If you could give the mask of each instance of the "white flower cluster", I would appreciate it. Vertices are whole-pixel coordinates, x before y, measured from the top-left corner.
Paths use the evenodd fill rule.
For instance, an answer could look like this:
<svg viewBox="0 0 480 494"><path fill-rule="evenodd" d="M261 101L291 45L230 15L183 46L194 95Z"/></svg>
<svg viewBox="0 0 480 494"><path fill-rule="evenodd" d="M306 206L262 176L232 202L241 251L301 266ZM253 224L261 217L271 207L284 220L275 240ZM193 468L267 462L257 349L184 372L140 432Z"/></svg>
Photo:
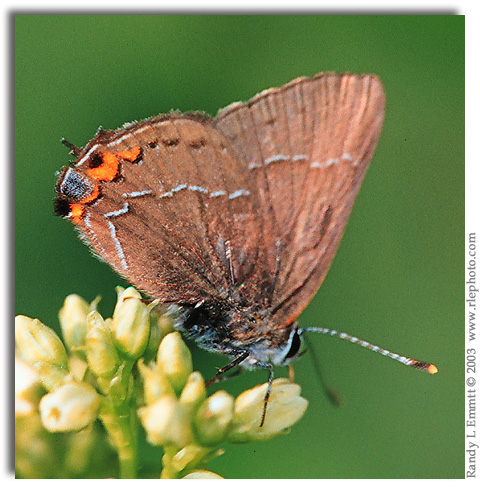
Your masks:
<svg viewBox="0 0 480 494"><path fill-rule="evenodd" d="M149 442L164 449L162 478L221 478L205 469L208 460L223 452L219 447L226 442L250 442L268 439L284 432L302 417L307 407L307 401L300 396L300 387L284 378L273 381L265 424L260 427L266 389L266 383L246 391L236 398L221 389L207 398L203 375L193 370L191 354L178 332L173 331L172 323L155 303L146 303L134 288L118 289L118 301L111 319L104 320L96 309L96 300L91 305L77 295L69 295L59 314L64 344L54 331L35 319L17 315L15 330L16 354L16 418L20 418L38 415L45 430L52 432L81 431L89 427L97 418L101 420L118 454L120 465L120 477L136 476L137 418L143 426ZM139 372L132 372L135 365Z"/></svg>

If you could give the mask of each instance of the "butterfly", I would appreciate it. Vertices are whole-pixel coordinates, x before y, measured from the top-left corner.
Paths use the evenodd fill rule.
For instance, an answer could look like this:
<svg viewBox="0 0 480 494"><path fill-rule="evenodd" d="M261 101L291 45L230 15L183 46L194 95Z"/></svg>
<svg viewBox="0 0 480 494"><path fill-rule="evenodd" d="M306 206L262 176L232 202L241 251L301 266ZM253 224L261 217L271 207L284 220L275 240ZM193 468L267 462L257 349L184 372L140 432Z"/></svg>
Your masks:
<svg viewBox="0 0 480 494"><path fill-rule="evenodd" d="M263 424L275 366L287 365L300 354L302 332L313 331L335 335L378 351L402 362L433 373L434 366L394 354L349 335L319 328L300 328L296 321L324 280L342 236L356 196L380 136L384 114L385 96L380 80L374 75L320 73L312 78L300 77L281 87L263 91L246 103L235 103L220 111L214 119L200 113L172 113L129 124L115 131L100 130L82 150L65 141L77 159L73 166L62 169L56 184L55 212L72 221L92 250L132 284L160 301L177 306L182 331L205 349L227 355L231 360L208 384L233 367L262 368L269 370L269 383L262 420Z"/></svg>

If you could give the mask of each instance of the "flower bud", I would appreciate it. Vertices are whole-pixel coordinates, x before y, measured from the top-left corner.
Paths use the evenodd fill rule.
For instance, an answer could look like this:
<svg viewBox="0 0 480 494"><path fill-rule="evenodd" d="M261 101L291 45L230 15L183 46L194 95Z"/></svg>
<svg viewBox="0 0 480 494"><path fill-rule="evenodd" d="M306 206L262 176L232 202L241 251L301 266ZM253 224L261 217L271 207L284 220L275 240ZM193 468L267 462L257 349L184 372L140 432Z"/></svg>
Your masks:
<svg viewBox="0 0 480 494"><path fill-rule="evenodd" d="M185 384L187 379L193 368L191 353L178 332L174 332L166 335L161 342L157 354L157 364L162 373L167 376L175 391L179 393Z"/></svg>
<svg viewBox="0 0 480 494"><path fill-rule="evenodd" d="M67 347L71 351L84 351L85 339L87 329L87 316L91 309L89 304L81 297L75 294L67 296L62 307L59 312L59 317L63 338Z"/></svg>
<svg viewBox="0 0 480 494"><path fill-rule="evenodd" d="M173 318L166 314L164 314L159 317L158 318L156 322L157 326L159 327L160 333L163 337L167 334L174 331L174 322Z"/></svg>
<svg viewBox="0 0 480 494"><path fill-rule="evenodd" d="M66 366L67 362L67 356L65 348L60 339L53 330L44 325L37 319L33 319L20 315L15 317L15 340L22 358L29 363L34 364L39 361L54 364L60 367Z"/></svg>
<svg viewBox="0 0 480 494"><path fill-rule="evenodd" d="M118 296L117 304L115 308L111 326L118 348L132 359L138 359L143 353L147 345L149 337L149 309L142 301L139 293L131 287L125 290L121 289L117 290Z"/></svg>
<svg viewBox="0 0 480 494"><path fill-rule="evenodd" d="M185 479L224 479L221 476L213 472L205 470L194 470L189 474L182 478Z"/></svg>
<svg viewBox="0 0 480 494"><path fill-rule="evenodd" d="M147 434L147 438L150 443L163 446L171 444L181 448L188 444L192 441L192 434L188 411L185 407L178 402L174 397L166 395L161 398L151 405L138 409L139 416Z"/></svg>
<svg viewBox="0 0 480 494"><path fill-rule="evenodd" d="M45 428L52 432L76 431L85 427L94 421L97 417L98 411L100 404L100 398L98 394L92 386L86 383L71 382L64 385L49 393L42 398L39 406L42 422Z"/></svg>
<svg viewBox="0 0 480 494"><path fill-rule="evenodd" d="M149 304L150 314L150 335L147 349L145 353L145 356L155 355L158 349L159 344L163 337L174 330L173 318L168 315L172 311L155 301Z"/></svg>
<svg viewBox="0 0 480 494"><path fill-rule="evenodd" d="M69 369L69 380L79 381L79 382L84 380L88 369L88 364L83 353L81 356L79 352L74 352L69 355L68 367Z"/></svg>
<svg viewBox="0 0 480 494"><path fill-rule="evenodd" d="M60 339L53 330L44 325L37 319L31 319L25 316L16 316L15 321L15 340L18 351L22 359L31 365L36 371L42 384L48 389L54 389L62 384L66 375L68 374L67 357L66 351Z"/></svg>
<svg viewBox="0 0 480 494"><path fill-rule="evenodd" d="M212 452L211 448L206 448L193 443L194 444L189 444L174 454L171 460L171 467L176 473L180 472L184 470L190 465L195 466L202 463L205 457L206 456L211 454Z"/></svg>
<svg viewBox="0 0 480 494"><path fill-rule="evenodd" d="M40 387L39 379L38 375L30 365L16 356L15 359L15 417L31 415L36 411L39 399Z"/></svg>
<svg viewBox="0 0 480 494"><path fill-rule="evenodd" d="M144 398L147 405L151 405L157 401L160 398L166 395L174 397L175 395L174 391L167 377L159 371L158 367L145 365L141 359L137 364L143 379L144 391Z"/></svg>
<svg viewBox="0 0 480 494"><path fill-rule="evenodd" d="M226 392L222 390L215 393L201 404L197 412L194 420L195 434L200 444L207 446L213 446L220 443L224 440L227 433L233 417L234 403L234 399Z"/></svg>
<svg viewBox="0 0 480 494"><path fill-rule="evenodd" d="M272 389L267 408L265 422L261 428L260 424L263 411L265 394L267 389L267 383L255 387L242 393L235 401L234 417L232 428L227 439L232 442L245 442L265 440L278 435L297 422L304 414L308 405L308 401L300 396L301 389L299 385L291 382L286 379L275 379L272 384Z"/></svg>
<svg viewBox="0 0 480 494"><path fill-rule="evenodd" d="M95 375L106 378L113 377L120 363L118 355L111 332L100 314L96 310L88 313L87 320L88 327L86 335L85 346L87 360L90 368Z"/></svg>
<svg viewBox="0 0 480 494"><path fill-rule="evenodd" d="M184 387L179 398L181 403L194 412L201 402L206 398L206 394L205 383L203 378L199 371L195 371L190 374Z"/></svg>
<svg viewBox="0 0 480 494"><path fill-rule="evenodd" d="M70 379L70 373L67 373L66 369L61 368L54 365L42 362L35 364L34 367L38 374L43 387L49 391L52 391L57 388L64 384L66 380Z"/></svg>

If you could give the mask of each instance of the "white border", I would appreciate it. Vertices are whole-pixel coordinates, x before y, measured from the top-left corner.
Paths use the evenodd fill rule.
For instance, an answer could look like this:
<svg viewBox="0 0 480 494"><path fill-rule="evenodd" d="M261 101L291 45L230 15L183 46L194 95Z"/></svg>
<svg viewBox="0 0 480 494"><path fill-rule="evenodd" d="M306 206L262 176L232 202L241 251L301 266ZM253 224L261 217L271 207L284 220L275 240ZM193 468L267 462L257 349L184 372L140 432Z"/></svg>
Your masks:
<svg viewBox="0 0 480 494"><path fill-rule="evenodd" d="M428 9L456 11L467 16L466 97L467 104L466 207L466 230L480 232L480 195L478 189L478 145L480 102L479 80L476 69L479 65L479 8L476 1L432 1L405 0L390 4L382 0L365 2L357 1L307 1L257 0L207 1L177 0L173 2L139 0L135 2L120 0L103 1L85 0L79 2L58 0L43 2L5 1L2 5L3 13L2 20L3 46L1 52L3 71L8 77L2 78L4 99L3 108L7 108L12 94L8 92L13 81L13 59L12 33L8 31L11 14L19 13L59 11L65 14L84 11L107 13L111 11L124 13L146 11L205 13L225 12L236 13L313 13L330 10L333 14L345 9L368 12L375 9L384 13L405 11L409 13L424 12ZM344 488L354 488L352 482L362 482L362 486L372 492L402 493L421 481L304 481L300 480L288 481L269 480L265 481L228 481L228 487L221 483L203 482L194 486L197 491L240 493L251 487L253 482L264 484L255 488L288 492L296 488L311 491L338 489L340 482ZM0 142L4 157L3 164L0 168L2 175L0 182L3 187L1 215L1 223L5 230L3 239L14 232L7 229L10 214L9 193L13 184L9 182L8 170L13 152L8 147L14 143L8 142L12 116L6 112L1 122ZM0 298L1 313L5 315L2 334L4 344L2 389L4 400L10 401L9 390L5 377L9 375L9 362L13 351L7 329L12 327L11 321L6 315L10 313L7 300L13 300L13 287L3 282L2 287L4 292ZM425 488L429 490L472 489L472 483L444 480L438 481L430 480ZM4 483L12 481L11 473L6 471L9 444L2 443L1 454ZM7 242L1 242L2 273L7 273L9 264L7 246ZM5 427L10 427L8 409L10 405L4 404L0 409L1 424ZM177 484L163 483L148 486L144 484L143 488L179 489ZM6 487L18 492L31 487L30 480ZM86 484L79 482L63 481L69 483L68 489L84 489ZM130 481L115 484L115 489L132 489ZM8 243L13 249L13 239ZM52 485L52 489L58 489L57 484ZM432 450L432 457L439 453Z"/></svg>

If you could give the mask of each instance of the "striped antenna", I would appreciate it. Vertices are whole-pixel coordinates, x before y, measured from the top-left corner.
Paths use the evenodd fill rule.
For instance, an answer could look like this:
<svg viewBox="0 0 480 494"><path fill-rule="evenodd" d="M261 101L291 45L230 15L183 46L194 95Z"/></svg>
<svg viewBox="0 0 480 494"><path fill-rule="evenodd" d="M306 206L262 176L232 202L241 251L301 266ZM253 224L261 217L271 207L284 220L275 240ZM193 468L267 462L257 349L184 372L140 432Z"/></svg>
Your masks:
<svg viewBox="0 0 480 494"><path fill-rule="evenodd" d="M379 347L359 338L350 335L344 332L340 332L323 328L309 327L301 330L301 332L313 332L330 335L356 344L397 361L407 366L410 366L427 372L430 374L435 374L439 371L435 365L425 362L409 358Z"/></svg>

